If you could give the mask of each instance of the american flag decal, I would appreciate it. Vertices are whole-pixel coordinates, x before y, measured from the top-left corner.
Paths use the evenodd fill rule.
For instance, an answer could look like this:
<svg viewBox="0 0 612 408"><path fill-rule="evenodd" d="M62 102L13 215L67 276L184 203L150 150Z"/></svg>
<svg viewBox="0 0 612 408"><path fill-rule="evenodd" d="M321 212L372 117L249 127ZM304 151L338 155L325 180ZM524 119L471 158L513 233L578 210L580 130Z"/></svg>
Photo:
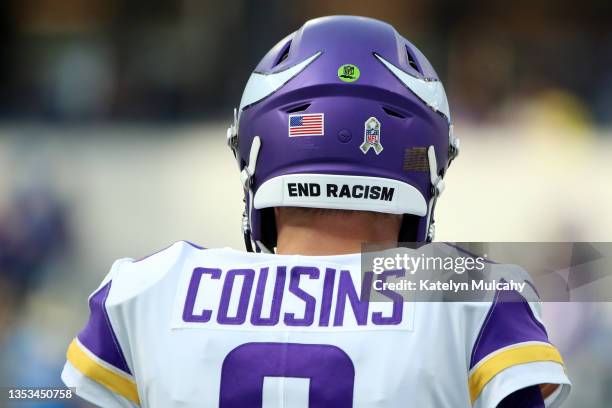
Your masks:
<svg viewBox="0 0 612 408"><path fill-rule="evenodd" d="M324 113L314 113L312 114L298 114L289 116L289 137L308 136L324 136Z"/></svg>

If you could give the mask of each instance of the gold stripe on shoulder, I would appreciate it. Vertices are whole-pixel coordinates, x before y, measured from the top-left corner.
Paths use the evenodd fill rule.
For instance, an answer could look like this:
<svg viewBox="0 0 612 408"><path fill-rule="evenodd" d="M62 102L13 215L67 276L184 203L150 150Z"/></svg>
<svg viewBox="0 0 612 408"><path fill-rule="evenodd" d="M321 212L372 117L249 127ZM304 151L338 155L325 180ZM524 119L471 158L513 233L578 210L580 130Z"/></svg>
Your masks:
<svg viewBox="0 0 612 408"><path fill-rule="evenodd" d="M469 377L468 382L472 405L474 403L486 385L500 372L512 366L534 362L542 362L546 361L555 362L563 365L563 361L561 356L555 347L549 344L529 344L521 346L513 347L497 352L482 360L474 370Z"/></svg>
<svg viewBox="0 0 612 408"><path fill-rule="evenodd" d="M140 403L136 384L131 380L120 375L103 366L99 363L91 358L79 345L75 338L68 347L67 354L67 360L84 375L97 382L103 385L114 392L139 405Z"/></svg>

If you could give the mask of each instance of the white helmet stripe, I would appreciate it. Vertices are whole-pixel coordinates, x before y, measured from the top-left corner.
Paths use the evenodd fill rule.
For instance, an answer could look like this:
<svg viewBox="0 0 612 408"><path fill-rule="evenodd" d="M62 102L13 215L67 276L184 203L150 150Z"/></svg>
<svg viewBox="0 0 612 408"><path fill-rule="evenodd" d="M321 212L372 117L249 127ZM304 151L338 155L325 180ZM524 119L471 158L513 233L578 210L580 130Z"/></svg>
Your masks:
<svg viewBox="0 0 612 408"><path fill-rule="evenodd" d="M427 215L427 204L423 196L418 189L407 183L396 180L376 177L321 174L290 174L275 177L265 181L256 192L253 203L255 209L286 206L371 211L396 214L411 214L422 216Z"/></svg>
<svg viewBox="0 0 612 408"><path fill-rule="evenodd" d="M239 112L241 112L245 107L261 100L278 90L307 67L312 62L321 55L320 51L307 59L291 67L279 72L268 74L253 72L250 77L245 87L240 103Z"/></svg>
<svg viewBox="0 0 612 408"><path fill-rule="evenodd" d="M439 80L424 80L413 76L405 72L391 63L387 61L376 53L375 55L387 68L395 76L409 89L429 106L433 109L445 115L450 123L450 112L448 103L444 88L442 84Z"/></svg>

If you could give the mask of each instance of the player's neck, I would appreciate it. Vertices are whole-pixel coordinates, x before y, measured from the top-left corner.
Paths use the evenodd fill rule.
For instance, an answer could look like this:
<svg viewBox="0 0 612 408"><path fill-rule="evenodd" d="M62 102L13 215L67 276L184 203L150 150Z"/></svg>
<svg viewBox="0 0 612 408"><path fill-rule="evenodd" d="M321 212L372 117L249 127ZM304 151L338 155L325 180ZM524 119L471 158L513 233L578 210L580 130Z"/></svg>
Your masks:
<svg viewBox="0 0 612 408"><path fill-rule="evenodd" d="M278 254L291 255L295 254L316 256L350 254L361 252L363 243L396 243L399 230L399 224L391 218L383 219L376 218L375 220L368 217L359 216L355 217L322 216L320 217L310 217L306 220L302 219L296 219L284 220L278 224L277 249Z"/></svg>

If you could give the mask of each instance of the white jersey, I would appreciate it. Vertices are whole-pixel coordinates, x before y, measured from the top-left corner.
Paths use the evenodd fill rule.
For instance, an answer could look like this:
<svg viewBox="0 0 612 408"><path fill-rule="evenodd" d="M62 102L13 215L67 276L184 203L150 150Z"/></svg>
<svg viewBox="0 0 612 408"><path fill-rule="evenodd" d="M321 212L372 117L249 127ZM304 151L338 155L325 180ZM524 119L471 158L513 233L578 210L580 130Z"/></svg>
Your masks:
<svg viewBox="0 0 612 408"><path fill-rule="evenodd" d="M86 326L70 345L62 378L67 386L76 387L77 394L97 405L105 407L321 407L467 407L492 408L514 391L537 384L560 384L546 402L546 406L558 406L570 390L561 356L548 340L536 305L525 302L456 302L407 302L395 293L386 290L387 302L368 302L361 289L360 255L322 256L294 256L246 253L230 249L202 249L185 242L181 242L138 262L127 258L115 262L107 277L89 299L91 314Z"/></svg>

